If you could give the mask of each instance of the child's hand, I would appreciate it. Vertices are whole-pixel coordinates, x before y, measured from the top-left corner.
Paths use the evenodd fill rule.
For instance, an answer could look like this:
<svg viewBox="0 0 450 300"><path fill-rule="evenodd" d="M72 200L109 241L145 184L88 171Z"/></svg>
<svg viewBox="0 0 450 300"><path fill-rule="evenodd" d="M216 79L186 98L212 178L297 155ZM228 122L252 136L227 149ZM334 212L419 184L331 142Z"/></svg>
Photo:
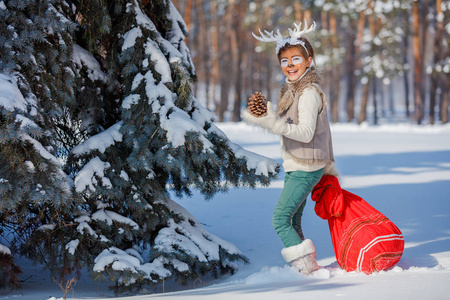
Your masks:
<svg viewBox="0 0 450 300"><path fill-rule="evenodd" d="M248 108L249 112L254 116L257 117L261 117L267 114L267 101L264 96L261 92L255 92L257 93L251 95L249 99Z"/></svg>
<svg viewBox="0 0 450 300"><path fill-rule="evenodd" d="M255 115L251 113L250 108L247 110L242 111L242 116L244 120L251 124L259 126L270 130L273 126L277 119L272 109L272 106L270 101L268 101L266 105L267 110L265 114L261 116L255 116Z"/></svg>
<svg viewBox="0 0 450 300"><path fill-rule="evenodd" d="M286 134L289 126L283 119L277 117L274 112L270 101L267 101L266 106L267 112L263 116L257 117L252 114L249 110L242 110L242 116L245 121L251 124L259 126L268 130L275 134L282 135Z"/></svg>

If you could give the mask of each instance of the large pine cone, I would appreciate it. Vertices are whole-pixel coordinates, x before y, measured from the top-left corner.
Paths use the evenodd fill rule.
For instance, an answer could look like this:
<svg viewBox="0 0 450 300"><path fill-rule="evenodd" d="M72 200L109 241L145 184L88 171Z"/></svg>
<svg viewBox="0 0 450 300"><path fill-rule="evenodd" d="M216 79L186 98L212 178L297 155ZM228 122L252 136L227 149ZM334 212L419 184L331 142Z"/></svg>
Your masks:
<svg viewBox="0 0 450 300"><path fill-rule="evenodd" d="M257 93L251 95L249 99L248 105L248 109L251 114L256 117L260 117L264 116L267 112L267 101L264 96L261 92L255 92Z"/></svg>

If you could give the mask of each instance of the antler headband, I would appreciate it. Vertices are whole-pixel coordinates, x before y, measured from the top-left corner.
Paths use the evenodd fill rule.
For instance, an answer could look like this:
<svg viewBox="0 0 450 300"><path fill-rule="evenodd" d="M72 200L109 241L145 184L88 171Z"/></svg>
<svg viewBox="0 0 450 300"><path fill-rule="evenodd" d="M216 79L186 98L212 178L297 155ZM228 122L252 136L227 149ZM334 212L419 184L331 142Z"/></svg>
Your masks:
<svg viewBox="0 0 450 300"><path fill-rule="evenodd" d="M301 30L301 21L298 25L294 22L295 29L293 30L289 28L289 37L283 39L283 37L278 29L277 33L269 32L265 30L263 34L259 28L259 32L261 36L256 36L252 31L252 35L259 41L264 42L277 42L276 53L277 55L282 47L283 48L286 44L295 45L301 45L306 51L309 54L304 42L299 38L314 31L316 26L315 22L308 28L306 20L305 21L305 25L303 30Z"/></svg>

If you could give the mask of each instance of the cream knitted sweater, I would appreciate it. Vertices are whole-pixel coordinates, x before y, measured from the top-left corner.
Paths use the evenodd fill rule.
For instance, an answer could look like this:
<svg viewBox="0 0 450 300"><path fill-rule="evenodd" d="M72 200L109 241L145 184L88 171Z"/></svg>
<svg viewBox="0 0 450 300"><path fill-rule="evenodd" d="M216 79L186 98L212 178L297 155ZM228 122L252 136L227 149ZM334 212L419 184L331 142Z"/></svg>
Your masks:
<svg viewBox="0 0 450 300"><path fill-rule="evenodd" d="M317 118L322 106L322 100L318 92L313 88L305 88L305 89L299 99L298 105L299 117L299 124L290 124L289 123L287 133L283 135L294 140L306 143L310 142L315 134ZM296 171L303 171L310 172L318 170L325 167L326 163L316 164L303 164L294 158L291 154L284 150L283 139L281 135L281 153L283 160L283 167L285 172Z"/></svg>

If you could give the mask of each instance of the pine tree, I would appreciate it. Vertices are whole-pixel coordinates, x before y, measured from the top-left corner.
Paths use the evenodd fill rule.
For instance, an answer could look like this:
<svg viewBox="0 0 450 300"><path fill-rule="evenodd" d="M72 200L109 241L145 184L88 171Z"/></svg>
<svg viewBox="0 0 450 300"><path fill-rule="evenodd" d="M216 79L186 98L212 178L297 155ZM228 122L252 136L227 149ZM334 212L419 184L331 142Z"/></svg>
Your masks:
<svg viewBox="0 0 450 300"><path fill-rule="evenodd" d="M62 13L69 8L64 1L47 1L11 0L0 2L0 183L0 234L11 249L4 247L1 264L10 271L9 280L11 285L17 285L17 273L21 271L12 262L11 250L26 252L26 243L42 228L49 223L54 224L60 223L59 213L71 205L71 179L64 173L62 163L58 158L63 156L61 145L56 137L57 121L64 113L63 108L74 101L72 85L73 81L73 73L71 69L71 41L74 24L65 18Z"/></svg>
<svg viewBox="0 0 450 300"><path fill-rule="evenodd" d="M83 64L83 71L77 74L106 74L107 79L88 83L107 93L93 96L96 107L91 107L101 113L93 120L83 107L79 105L79 115L89 117L83 124L97 124L85 132L90 138L72 149L67 168L74 171L75 192L83 198L84 202L74 219L77 228L68 226L64 235L73 239L65 245L71 262L80 261L90 267L95 277L100 274L114 281L116 292L139 288L146 284L155 284L172 277L183 283L207 273L217 274L236 271L236 261L247 261L246 257L233 245L208 233L196 219L168 197L172 190L178 196L190 196L193 188L198 190L208 199L232 186L254 187L258 183L267 184L277 171L277 163L246 151L228 140L212 121L213 117L191 94L190 83L195 77L195 70L184 40L187 33L184 22L170 1L90 1L78 2L77 10L83 31L80 32L74 57L85 57L99 62ZM78 55L79 50L86 54Z"/></svg>
<svg viewBox="0 0 450 300"><path fill-rule="evenodd" d="M195 70L184 40L187 34L184 22L170 1L111 1L3 0L0 4L0 122L1 148L0 191L2 198L0 213L0 232L13 251L17 251L50 269L54 277L63 282L70 276L79 276L82 266L88 266L96 277L103 275L114 281L117 292L157 283L171 276L184 283L205 273L217 274L236 271L235 261L248 261L235 246L208 233L196 219L169 197L171 189L178 196L190 196L193 188L198 190L208 199L232 186L254 186L258 183L265 185L275 176L278 166L275 162L246 151L230 141L212 122L213 116L198 103L191 93L190 84L195 77ZM9 271L0 275L15 286L19 271L7 247L1 245L1 265Z"/></svg>

